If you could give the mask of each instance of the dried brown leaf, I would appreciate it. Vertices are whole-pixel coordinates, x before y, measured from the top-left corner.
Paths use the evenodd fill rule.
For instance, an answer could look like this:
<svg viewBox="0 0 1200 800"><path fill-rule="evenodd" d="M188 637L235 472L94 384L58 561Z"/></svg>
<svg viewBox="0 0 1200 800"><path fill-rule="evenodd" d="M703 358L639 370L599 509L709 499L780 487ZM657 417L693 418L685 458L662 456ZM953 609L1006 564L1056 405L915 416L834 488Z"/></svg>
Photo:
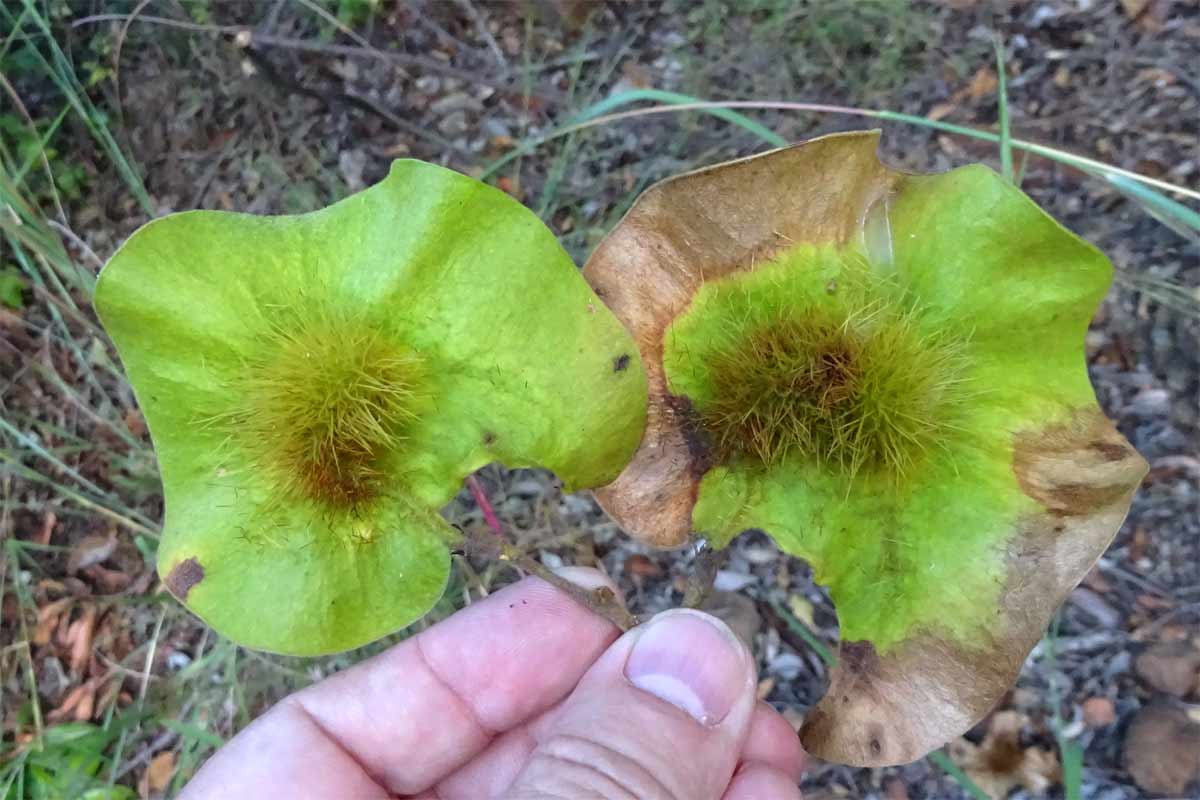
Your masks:
<svg viewBox="0 0 1200 800"><path fill-rule="evenodd" d="M58 618L58 624L56 629L52 638L56 646L63 649L69 649L71 645L70 633L72 623L70 614L61 614Z"/></svg>
<svg viewBox="0 0 1200 800"><path fill-rule="evenodd" d="M642 554L632 554L626 559L625 567L635 579L643 579L649 577L656 577L661 574L661 569L653 560Z"/></svg>
<svg viewBox="0 0 1200 800"><path fill-rule="evenodd" d="M998 87L998 78L996 72L989 67L984 66L979 68L973 76L965 91L965 97L974 100L978 100L996 91Z"/></svg>
<svg viewBox="0 0 1200 800"><path fill-rule="evenodd" d="M102 593L113 594L123 591L129 587L133 580L132 576L122 571L109 569L99 565L94 565L82 571L97 587Z"/></svg>
<svg viewBox="0 0 1200 800"><path fill-rule="evenodd" d="M1148 793L1184 797L1189 786L1200 777L1200 726L1179 709L1163 707L1149 707L1138 712L1125 734L1122 756L1125 767L1139 787Z"/></svg>
<svg viewBox="0 0 1200 800"><path fill-rule="evenodd" d="M85 722L92 719L95 708L96 694L96 684L92 681L88 681L79 688L83 690L78 702L74 707L73 712L73 717L76 722Z"/></svg>
<svg viewBox="0 0 1200 800"><path fill-rule="evenodd" d="M173 751L167 751L156 755L151 761L146 771L148 787L152 792L162 792L167 788L175 772L175 755Z"/></svg>
<svg viewBox="0 0 1200 800"><path fill-rule="evenodd" d="M1120 4L1127 16L1131 19L1135 19L1143 13L1149 4L1149 0L1120 0Z"/></svg>
<svg viewBox="0 0 1200 800"><path fill-rule="evenodd" d="M71 673L77 676L83 674L90 658L98 610L94 604L90 604L84 607L82 616L70 626L67 636L67 642L70 647L70 656L69 660Z"/></svg>
<svg viewBox="0 0 1200 800"><path fill-rule="evenodd" d="M118 681L110 681L105 684L103 690L99 694L96 704L96 715L101 716L112 706L117 702L121 692L121 683Z"/></svg>
<svg viewBox="0 0 1200 800"><path fill-rule="evenodd" d="M1014 788L1023 787L1035 795L1043 795L1049 787L1061 781L1061 769L1054 751L1040 747L1023 747L1020 742L1020 733L1024 720L1017 711L1001 711L993 715L988 733L978 747L963 739L956 747L958 764L992 798L1003 800Z"/></svg>
<svg viewBox="0 0 1200 800"><path fill-rule="evenodd" d="M73 574L84 568L99 564L109 558L116 549L117 543L115 533L111 531L105 534L94 534L83 537L72 549L68 562L67 569L69 574Z"/></svg>
<svg viewBox="0 0 1200 800"><path fill-rule="evenodd" d="M1200 650L1192 641L1161 641L1138 655L1134 663L1136 674L1150 687L1177 697L1184 697L1195 689L1200 668Z"/></svg>
<svg viewBox="0 0 1200 800"><path fill-rule="evenodd" d="M958 107L955 103L946 102L934 105L927 114L927 118L935 121L940 120L954 113Z"/></svg>
<svg viewBox="0 0 1200 800"><path fill-rule="evenodd" d="M43 545L48 545L51 541L54 529L57 523L57 515L52 511L47 511L44 517L42 527L36 539L37 542Z"/></svg>
<svg viewBox="0 0 1200 800"><path fill-rule="evenodd" d="M635 338L648 376L649 414L641 445L622 475L595 495L630 535L653 546L672 547L688 539L700 482L714 459L688 399L671 395L663 366L664 335L704 283L751 270L802 244L843 246L863 242L871 209L922 180L887 168L877 160L878 133L863 132L835 135L672 178L648 189L596 250L584 269L584 276ZM825 697L808 716L801 738L809 751L826 760L866 766L906 763L957 737L983 717L1009 687L1052 614L1093 565L1126 515L1130 500L1147 466L1097 408L1087 408L1060 422L1015 437L1012 468L1021 491L1037 508L1015 521L1005 549L1005 585L994 624L981 641L957 642L922 629L880 653L870 641L844 642Z"/></svg>
<svg viewBox="0 0 1200 800"><path fill-rule="evenodd" d="M68 692L58 706L50 711L46 717L49 722L58 722L73 716L76 709L88 691L88 685L84 684L75 687Z"/></svg>
<svg viewBox="0 0 1200 800"><path fill-rule="evenodd" d="M55 629L59 625L61 617L75 601L73 597L65 597L42 606L38 612L36 625L32 639L35 646L44 646L49 643Z"/></svg>
<svg viewBox="0 0 1200 800"><path fill-rule="evenodd" d="M597 500L637 539L658 547L673 547L687 540L699 480L708 468L709 453L695 427L690 403L670 395L662 365L663 335L704 282L749 269L785 249L803 243L845 243L858 233L860 220L870 206L886 194L901 175L883 166L875 156L879 133L834 134L799 145L677 176L647 189L586 263L583 275L636 339L648 377L650 400L643 442L629 465L613 483L596 491ZM823 187L819 193L797 191L798 184ZM747 208L745 198L755 197L754 208Z"/></svg>

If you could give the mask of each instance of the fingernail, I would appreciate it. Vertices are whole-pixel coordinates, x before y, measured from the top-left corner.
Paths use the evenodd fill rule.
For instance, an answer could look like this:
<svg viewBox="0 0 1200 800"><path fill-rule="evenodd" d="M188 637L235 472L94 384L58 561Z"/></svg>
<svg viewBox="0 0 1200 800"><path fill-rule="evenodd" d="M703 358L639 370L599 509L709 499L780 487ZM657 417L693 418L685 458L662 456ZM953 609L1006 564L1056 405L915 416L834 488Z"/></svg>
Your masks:
<svg viewBox="0 0 1200 800"><path fill-rule="evenodd" d="M663 613L651 620L634 645L625 667L625 676L636 687L680 708L702 724L708 726L719 724L726 717L741 694L747 691L747 658L743 646L723 624L706 614L689 610L676 610Z"/></svg>

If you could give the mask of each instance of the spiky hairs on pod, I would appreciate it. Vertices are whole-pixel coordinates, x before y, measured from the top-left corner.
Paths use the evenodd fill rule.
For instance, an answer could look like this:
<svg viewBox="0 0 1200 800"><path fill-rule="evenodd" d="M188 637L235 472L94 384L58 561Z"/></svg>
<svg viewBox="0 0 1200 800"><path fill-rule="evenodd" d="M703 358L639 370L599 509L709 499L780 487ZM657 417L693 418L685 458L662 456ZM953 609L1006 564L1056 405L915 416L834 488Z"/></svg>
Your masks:
<svg viewBox="0 0 1200 800"><path fill-rule="evenodd" d="M700 423L711 439L718 461L770 466L791 458L809 459L853 477L870 474L898 484L929 454L944 448L948 439L956 434L960 410L973 393L966 385L966 342L923 330L920 311L892 282L855 257L845 257L834 280L824 281L825 291L790 292L795 279L783 277L770 288L774 298L766 312L738 313L763 299L747 296L726 310L721 333L702 356L711 392L697 407Z"/></svg>
<svg viewBox="0 0 1200 800"><path fill-rule="evenodd" d="M228 387L234 408L213 420L227 431L231 442L245 453L256 469L264 470L280 500L309 502L327 512L352 511L385 492L390 462L403 445L405 430L416 417L424 366L421 358L402 344L385 326L318 304L300 304L278 310Z"/></svg>

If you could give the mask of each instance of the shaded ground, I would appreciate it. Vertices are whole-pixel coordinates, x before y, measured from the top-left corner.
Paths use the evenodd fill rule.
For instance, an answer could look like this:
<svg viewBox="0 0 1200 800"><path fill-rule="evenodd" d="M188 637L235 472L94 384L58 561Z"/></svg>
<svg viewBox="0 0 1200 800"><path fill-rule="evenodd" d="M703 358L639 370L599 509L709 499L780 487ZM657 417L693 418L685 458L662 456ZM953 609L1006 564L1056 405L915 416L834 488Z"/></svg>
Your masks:
<svg viewBox="0 0 1200 800"><path fill-rule="evenodd" d="M187 25L87 18L134 10L126 3L74 3L52 23L78 74L96 76L88 91L144 180L149 204L140 204L96 138L73 116L53 139L53 162L70 229L66 253L81 272L92 272L131 231L153 215L200 206L268 213L312 210L381 178L392 158L411 155L479 175L518 143L544 136L589 106L624 90L651 87L716 99L785 99L889 109L987 127L997 117L992 35L1005 40L1013 125L1018 134L1188 186L1200 184L1200 10L1191 3L1015 3L1007 16L994 16L986 3L958 2L946 7L879 0L868 3L530 3L526 12L478 3L412 3L370 12L371 3L326 3L350 25L348 33L304 3L154 3L153 15ZM25 279L25 308L5 311L0 366L7 471L1 473L4 535L29 546L6 548L3 671L5 752L25 742L43 721L112 720L101 747L104 769L147 794L171 794L215 745L285 692L383 646L316 662L243 652L210 632L159 592L151 567L160 497L146 430L87 307L86 286ZM989 763L1001 773L1026 771L1018 796L1061 795L1055 768L1028 754L1044 747L1056 762L1056 732L1083 747L1083 796L1116 800L1141 796L1119 755L1130 719L1147 703L1196 703L1195 670L1179 701L1136 675L1135 657L1156 642L1194 637L1200 615L1200 463L1197 459L1200 335L1196 309L1200 264L1196 242L1160 223L1113 187L1041 160L1026 163L1022 186L1059 220L1109 253L1121 276L1088 335L1089 364L1100 402L1153 468L1126 525L1005 699L1018 746ZM553 139L488 176L539 213L581 262L642 189L664 175L764 149L753 133L706 116L666 114L617 122ZM600 563L623 584L636 612L678 606L691 555L647 552L627 540L586 496L562 496L543 472L488 467L481 477L511 535L550 563ZM834 610L803 564L780 556L768 537L750 533L737 541L717 585L752 602L728 600L759 654L764 696L797 720L823 690L824 664L796 628L799 616L828 644L837 640ZM964 791L936 766L925 762L875 771L817 765L805 781L811 796L954 797ZM897 167L926 171L996 157L993 146L914 127L885 125L884 154ZM31 63L7 76L36 120L46 126L63 106L56 89ZM754 117L789 140L867 125L867 119L763 112ZM463 566L437 615L514 575L491 567ZM462 526L483 524L465 493L446 512ZM951 752L968 765L994 720ZM6 106L0 115L5 135L18 136L24 119ZM51 196L34 171L28 181L50 214Z"/></svg>

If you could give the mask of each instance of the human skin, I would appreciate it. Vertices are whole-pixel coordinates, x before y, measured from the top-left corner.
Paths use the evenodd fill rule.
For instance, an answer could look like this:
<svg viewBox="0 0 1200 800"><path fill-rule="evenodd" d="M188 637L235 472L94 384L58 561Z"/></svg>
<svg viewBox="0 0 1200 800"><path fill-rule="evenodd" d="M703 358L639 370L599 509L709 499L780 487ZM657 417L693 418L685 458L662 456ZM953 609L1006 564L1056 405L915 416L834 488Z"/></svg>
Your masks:
<svg viewBox="0 0 1200 800"><path fill-rule="evenodd" d="M624 634L542 580L527 578L476 603L380 655L285 698L220 750L184 789L182 800L246 797L481 799L796 800L805 757L793 729L777 712L755 698L756 678L753 657L721 621L691 609L669 611ZM562 576L589 588L611 584L595 570L570 568Z"/></svg>

